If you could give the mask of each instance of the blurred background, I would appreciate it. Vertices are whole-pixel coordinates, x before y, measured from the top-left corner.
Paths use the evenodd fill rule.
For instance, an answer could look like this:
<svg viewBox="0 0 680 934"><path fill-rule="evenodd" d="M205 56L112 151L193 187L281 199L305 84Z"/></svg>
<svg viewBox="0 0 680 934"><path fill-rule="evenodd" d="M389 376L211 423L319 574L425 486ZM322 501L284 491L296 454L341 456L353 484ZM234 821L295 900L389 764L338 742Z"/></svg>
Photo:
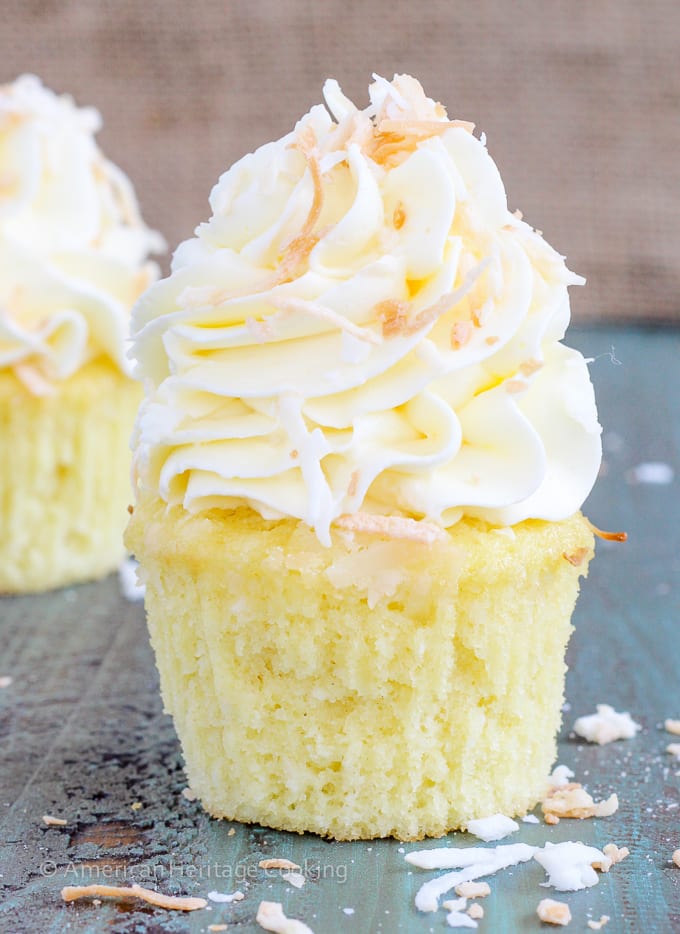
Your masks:
<svg viewBox="0 0 680 934"><path fill-rule="evenodd" d="M244 153L288 131L309 106L320 101L323 79L333 75L358 106L365 106L371 73L408 72L419 78L427 93L447 106L450 117L471 120L486 134L489 150L501 169L511 209L518 208L568 260L570 267L588 278L588 288L572 290L573 313L580 320L680 322L680 4L675 0L379 0L114 0L4 0L0 82L10 81L23 72L37 73L49 87L99 108L105 121L99 145L133 179L148 223L163 232L172 249L209 215L208 193L221 172Z"/></svg>

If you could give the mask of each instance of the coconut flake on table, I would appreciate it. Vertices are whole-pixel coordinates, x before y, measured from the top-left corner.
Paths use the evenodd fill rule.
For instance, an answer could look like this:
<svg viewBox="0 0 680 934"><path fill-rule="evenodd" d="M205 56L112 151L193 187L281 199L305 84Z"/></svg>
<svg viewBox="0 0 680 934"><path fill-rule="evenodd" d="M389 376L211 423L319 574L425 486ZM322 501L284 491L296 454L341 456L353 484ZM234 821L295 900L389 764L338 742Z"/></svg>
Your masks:
<svg viewBox="0 0 680 934"><path fill-rule="evenodd" d="M486 842L490 842L502 839L510 834L519 830L519 825L512 819L501 814L496 814L485 818L475 819L468 822L464 829L470 833Z"/></svg>
<svg viewBox="0 0 680 934"><path fill-rule="evenodd" d="M447 925L452 928L478 928L478 922L465 913L458 911L451 911L446 916Z"/></svg>
<svg viewBox="0 0 680 934"><path fill-rule="evenodd" d="M264 930L272 932L275 934L313 934L312 930L302 921L295 919L289 918L284 914L281 903L262 901L259 906L256 917L256 921Z"/></svg>
<svg viewBox="0 0 680 934"><path fill-rule="evenodd" d="M548 784L552 787L560 787L568 784L570 779L573 778L575 773L567 766L562 764L558 764L549 777Z"/></svg>
<svg viewBox="0 0 680 934"><path fill-rule="evenodd" d="M230 903L242 900L245 898L244 893L239 890L229 894L212 891L208 893L207 898L211 901L218 903Z"/></svg>
<svg viewBox="0 0 680 934"><path fill-rule="evenodd" d="M594 866L604 871L608 871L611 865L611 859L598 849L579 842L566 841L558 844L546 843L544 848L535 850L534 858L545 870L548 875L548 880L540 885L552 887L559 891L576 891L598 884L599 878Z"/></svg>
<svg viewBox="0 0 680 934"><path fill-rule="evenodd" d="M633 720L628 712L620 713L608 704L598 704L596 713L578 718L575 722L573 728L574 732L589 742L603 745L617 740L634 738L642 726Z"/></svg>
<svg viewBox="0 0 680 934"><path fill-rule="evenodd" d="M137 575L138 563L133 557L127 557L120 565L118 570L120 590L124 598L131 602L135 602L143 600L145 596L145 586L139 583Z"/></svg>
<svg viewBox="0 0 680 934"><path fill-rule="evenodd" d="M528 814L521 818L523 823L532 824L536 824L541 823L539 819L536 815L532 814Z"/></svg>
<svg viewBox="0 0 680 934"><path fill-rule="evenodd" d="M500 870L530 860L537 850L535 847L520 843L486 848L465 848L445 847L411 852L404 857L407 862L422 869L440 869L457 867L457 871L447 873L424 884L414 898L417 909L424 912L437 911L439 898L461 883L493 874Z"/></svg>

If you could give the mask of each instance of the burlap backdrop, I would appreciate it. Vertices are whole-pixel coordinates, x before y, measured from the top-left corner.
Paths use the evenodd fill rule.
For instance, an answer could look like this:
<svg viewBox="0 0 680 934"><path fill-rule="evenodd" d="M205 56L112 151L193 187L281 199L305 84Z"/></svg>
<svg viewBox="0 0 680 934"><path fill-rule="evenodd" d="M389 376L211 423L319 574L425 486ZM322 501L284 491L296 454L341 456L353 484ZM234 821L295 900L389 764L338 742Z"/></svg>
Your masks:
<svg viewBox="0 0 680 934"><path fill-rule="evenodd" d="M518 207L590 282L586 290L574 290L573 303L577 316L680 320L680 118L680 4L675 0L455 0L362 2L355 0L70 0L6 0L2 4L0 81L31 70L56 90L72 92L79 103L97 105L105 119L100 145L133 177L147 220L165 234L172 248L208 215L207 195L218 174L243 153L284 132L319 96L324 77L337 76L346 93L363 106L371 72L407 71L419 77L429 94L448 105L450 116L476 121L503 173L511 207Z"/></svg>

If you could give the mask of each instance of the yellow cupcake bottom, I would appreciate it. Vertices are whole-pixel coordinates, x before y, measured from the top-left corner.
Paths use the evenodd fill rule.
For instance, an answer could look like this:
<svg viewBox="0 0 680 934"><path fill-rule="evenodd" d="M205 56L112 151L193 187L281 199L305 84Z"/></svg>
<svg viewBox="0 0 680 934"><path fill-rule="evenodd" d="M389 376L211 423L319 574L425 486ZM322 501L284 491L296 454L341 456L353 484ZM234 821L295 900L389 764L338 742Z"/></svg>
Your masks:
<svg viewBox="0 0 680 934"><path fill-rule="evenodd" d="M105 360L94 361L57 386L54 394L33 396L10 370L0 372L0 530L0 592L37 592L101 577L116 568L124 555L122 536L128 516L127 507L131 500L129 439L142 388Z"/></svg>
<svg viewBox="0 0 680 934"><path fill-rule="evenodd" d="M189 782L210 815L299 832L309 831L343 840L392 836L405 840L442 835L476 817L524 814L541 796L555 755L564 683L564 654L579 583L593 552L593 534L581 513L561 522L526 521L510 530L494 530L480 522L463 520L434 545L334 530L332 548L323 548L306 525L293 520L267 521L248 509L192 515L153 498L141 498L128 528L126 543L142 562L149 627L166 708L172 715L182 744Z"/></svg>

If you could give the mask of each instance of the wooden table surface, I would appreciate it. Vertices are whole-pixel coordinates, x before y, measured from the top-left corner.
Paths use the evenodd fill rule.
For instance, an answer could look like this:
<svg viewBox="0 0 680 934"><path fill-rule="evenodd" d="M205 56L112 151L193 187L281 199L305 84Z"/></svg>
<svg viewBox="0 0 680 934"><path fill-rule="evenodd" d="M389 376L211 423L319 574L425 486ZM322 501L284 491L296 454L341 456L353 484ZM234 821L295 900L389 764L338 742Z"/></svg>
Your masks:
<svg viewBox="0 0 680 934"><path fill-rule="evenodd" d="M155 667L145 631L142 606L122 599L116 576L104 581L46 595L0 599L0 675L14 679L0 691L0 923L1 932L199 932L221 923L238 932L260 931L254 920L261 899L282 902L288 915L304 920L316 934L448 930L444 911L421 915L412 904L416 889L435 874L414 869L404 862L404 853L427 846L484 845L460 832L429 844L401 844L395 840L341 843L211 820L180 793L186 784L172 723L161 711ZM604 430L605 466L585 510L597 526L629 532L626 546L601 542L575 614L576 631L570 646L566 713L558 755L598 799L617 791L620 811L606 819L527 825L503 843L578 840L601 847L609 841L630 847L631 856L601 876L598 886L562 896L540 886L545 874L535 861L494 876L479 930L498 934L542 930L534 911L541 897L564 898L574 917L568 930L587 931L587 919L611 916L606 932L680 932L680 871L669 858L680 845L680 761L664 751L673 738L661 728L665 718L680 718L680 506L677 489L680 472L680 332L608 328L570 331L570 343L596 359L591 368ZM125 902L62 904L61 886L93 882L125 885L136 882L170 893L201 895L242 890L244 900L186 914ZM604 702L631 713L643 728L636 738L600 747L577 742L569 732L575 718ZM257 863L267 856L287 857L301 865L307 883L299 890ZM669 483L642 482L634 467L649 462L672 466L676 477ZM64 827L45 827L43 813L67 819ZM664 479L657 467L650 479Z"/></svg>

